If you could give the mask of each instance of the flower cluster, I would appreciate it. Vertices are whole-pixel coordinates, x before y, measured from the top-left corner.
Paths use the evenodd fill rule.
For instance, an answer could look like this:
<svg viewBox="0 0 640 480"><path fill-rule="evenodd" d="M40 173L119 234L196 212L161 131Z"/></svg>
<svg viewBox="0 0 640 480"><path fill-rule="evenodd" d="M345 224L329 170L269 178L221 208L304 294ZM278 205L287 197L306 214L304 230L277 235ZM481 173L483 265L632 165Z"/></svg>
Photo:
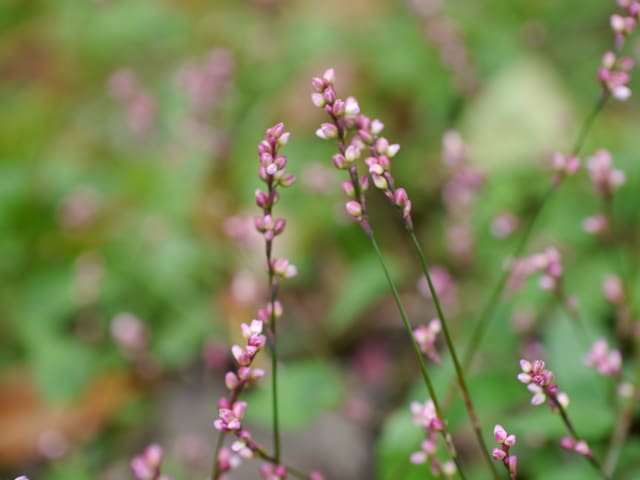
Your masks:
<svg viewBox="0 0 640 480"><path fill-rule="evenodd" d="M499 424L496 424L494 428L494 438L501 446L494 448L492 455L494 459L502 461L509 474L511 480L515 480L517 473L517 457L510 454L510 448L516 444L516 436L512 434L508 434L506 430Z"/></svg>
<svg viewBox="0 0 640 480"><path fill-rule="evenodd" d="M147 446L143 452L132 459L130 465L134 475L139 480L170 480L170 477L165 475L161 475L160 471L163 458L163 450L158 444L152 444Z"/></svg>
<svg viewBox="0 0 640 480"><path fill-rule="evenodd" d="M422 21L426 39L437 49L443 66L450 71L454 85L462 94L473 94L478 86L478 81L476 69L471 59L463 37L452 19L448 17L443 7L444 3L438 0L410 0L410 6Z"/></svg>
<svg viewBox="0 0 640 480"><path fill-rule="evenodd" d="M265 480L282 480L286 478L287 472L285 465L280 465L264 464L260 469L260 473L261 477Z"/></svg>
<svg viewBox="0 0 640 480"><path fill-rule="evenodd" d="M185 65L177 72L177 84L187 100L186 113L182 129L186 138L184 140L191 146L195 145L216 156L222 155L228 145L227 132L210 123L221 108L231 88L234 69L234 59L230 52L223 48L214 48L200 61Z"/></svg>
<svg viewBox="0 0 640 480"><path fill-rule="evenodd" d="M633 68L634 62L631 57L615 55L617 54L611 51L608 51L603 56L598 74L598 79L606 92L610 93L616 99L622 101L626 100L630 97L632 92L628 85L631 80L631 76L630 72Z"/></svg>
<svg viewBox="0 0 640 480"><path fill-rule="evenodd" d="M597 151L594 155L587 160L587 166L592 184L599 195L604 198L610 198L613 193L624 184L626 178L625 173L621 170L613 168L612 163L612 155L606 150L602 149Z"/></svg>
<svg viewBox="0 0 640 480"><path fill-rule="evenodd" d="M440 319L435 318L430 321L428 325L422 325L414 329L413 334L416 341L422 353L436 363L440 363L440 358L436 349L436 345L437 336L442 330Z"/></svg>
<svg viewBox="0 0 640 480"><path fill-rule="evenodd" d="M411 227L411 202L404 188L396 188L395 183L390 171L392 158L396 155L400 148L398 144L392 144L384 137L380 136L385 125L379 120L370 118L360 113L358 101L353 97L349 97L344 100L337 98L334 85L335 73L334 69L327 69L322 76L313 78L312 85L315 91L310 97L314 105L325 110L332 122L322 123L315 133L321 140L337 139L339 152L332 157L335 168L348 170L350 179L342 184L343 191L349 199L346 203L346 211L368 232L369 228L364 193L369 187L370 183L368 177L358 177L356 162L363 157L372 181L377 188L383 191L389 200L400 209L406 225Z"/></svg>
<svg viewBox="0 0 640 480"><path fill-rule="evenodd" d="M547 369L543 360L536 360L532 363L523 359L520 362L521 372L517 377L520 382L527 385L528 390L533 394L531 401L531 405L539 405L548 400L549 405L554 411L561 407L566 408L569 403L569 398L567 394L562 392L558 392L558 385L554 383L555 378L554 373Z"/></svg>
<svg viewBox="0 0 640 480"><path fill-rule="evenodd" d="M610 94L615 98L622 101L627 100L631 95L631 90L628 85L631 79L630 72L634 66L634 62L632 58L627 56L619 56L618 53L623 47L627 38L636 30L640 16L640 3L636 0L618 0L618 5L624 10L620 13L613 14L610 18L610 25L613 32L615 40L615 51L609 51L604 54L600 68L598 71L598 79L602 85L605 93Z"/></svg>
<svg viewBox="0 0 640 480"><path fill-rule="evenodd" d="M442 419L438 417L433 401L429 399L423 404L416 402L412 402L411 406L412 418L413 423L425 431L426 438L421 445L421 449L410 456L410 461L414 464L422 464L429 463L432 474L436 477L441 475L446 479L452 479L456 473L457 469L454 461L450 459L443 462L436 457L437 449L437 433L444 431L445 425Z"/></svg>
<svg viewBox="0 0 640 480"><path fill-rule="evenodd" d="M528 277L538 272L543 272L539 280L539 285L541 289L558 293L562 293L562 284L563 268L561 256L557 249L550 247L542 252L526 257L516 259L512 261L509 282L509 286L514 289L518 289Z"/></svg>
<svg viewBox="0 0 640 480"><path fill-rule="evenodd" d="M133 134L142 135L148 133L156 122L157 110L156 100L151 93L140 84L137 75L132 70L126 69L120 69L112 74L109 78L107 88L109 93L126 109L127 119L127 127Z"/></svg>
<svg viewBox="0 0 640 480"><path fill-rule="evenodd" d="M275 237L283 232L286 224L284 218L273 219L272 209L278 198L278 187L288 187L294 183L295 175L286 172L287 159L278 150L288 142L290 134L284 131L284 125L280 123L266 130L265 137L258 146L259 164L258 177L268 186L266 191L256 190L256 202L264 214L254 219L254 227L265 239L271 296L265 307L259 309L255 318L249 324L241 323L242 335L246 341L245 345L233 345L231 351L237 365L236 370L227 372L225 376L225 384L229 392L229 396L223 396L218 402L218 417L214 422L214 427L221 432L231 432L239 439L228 449L223 448L218 451L216 460L218 473L223 473L235 468L243 458L252 458L255 452L264 453L262 447L252 440L250 432L243 428L242 422L247 406L247 402L238 400L241 391L258 379L264 377L264 370L252 367L256 356L265 345L267 338L263 331L266 326L273 327L273 323L282 315L282 305L277 299L277 289L281 278L289 278L297 274L297 269L285 258L271 258L272 244Z"/></svg>
<svg viewBox="0 0 640 480"><path fill-rule="evenodd" d="M607 274L603 280L602 287L603 295L608 302L614 305L620 306L625 303L625 298L624 285L621 278L617 275L613 274Z"/></svg>
<svg viewBox="0 0 640 480"><path fill-rule="evenodd" d="M445 184L442 191L442 201L447 214L446 225L447 247L457 262L463 265L468 264L473 257L473 250L475 242L472 226L473 225L470 208L474 205L477 194L484 183L485 179L481 172L469 164L467 160L467 149L459 133L452 130L444 134L442 142L442 156L444 164L451 170L451 175Z"/></svg>
<svg viewBox="0 0 640 480"><path fill-rule="evenodd" d="M230 393L230 398L223 397L218 401L219 418L215 420L214 427L220 431L229 431L233 432L241 430L243 417L247 406L246 402L236 401L240 391L264 375L264 370L250 367L257 354L266 343L266 338L262 333L263 324L261 320L254 319L250 325L241 324L243 335L247 341L246 346L234 345L231 350L238 366L237 372L230 371L225 374L225 384Z"/></svg>
<svg viewBox="0 0 640 480"><path fill-rule="evenodd" d="M626 38L634 32L637 26L640 15L640 2L637 0L618 0L618 4L623 10L623 14L613 14L610 18L610 24L615 36L616 44L616 48L622 48Z"/></svg>
<svg viewBox="0 0 640 480"><path fill-rule="evenodd" d="M565 176L572 176L576 174L580 167L580 159L574 155L567 155L557 152L553 154L551 161L551 165L556 175L554 182L556 184L560 182Z"/></svg>
<svg viewBox="0 0 640 480"><path fill-rule="evenodd" d="M622 356L619 350L610 348L607 342L604 338L598 338L593 344L591 348L585 357L585 364L596 369L601 374L607 376L619 377L622 366Z"/></svg>

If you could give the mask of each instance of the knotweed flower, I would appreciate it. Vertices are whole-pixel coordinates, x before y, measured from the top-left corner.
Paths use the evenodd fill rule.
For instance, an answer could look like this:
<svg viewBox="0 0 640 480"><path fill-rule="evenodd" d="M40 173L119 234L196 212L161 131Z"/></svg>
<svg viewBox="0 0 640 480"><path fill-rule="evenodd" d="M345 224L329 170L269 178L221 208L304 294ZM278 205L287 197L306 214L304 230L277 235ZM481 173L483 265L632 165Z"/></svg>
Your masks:
<svg viewBox="0 0 640 480"><path fill-rule="evenodd" d="M585 440L577 439L571 436L564 436L560 441L561 447L567 450L573 451L579 454L588 458L592 457L592 452L588 444Z"/></svg>
<svg viewBox="0 0 640 480"><path fill-rule="evenodd" d="M264 480L284 480L287 476L287 471L285 465L277 465L265 464L260 468L260 472L261 476Z"/></svg>
<svg viewBox="0 0 640 480"><path fill-rule="evenodd" d="M597 193L604 198L610 198L613 193L625 183L626 178L625 173L621 170L613 168L611 155L607 150L601 149L587 160L587 166L592 183Z"/></svg>
<svg viewBox="0 0 640 480"><path fill-rule="evenodd" d="M437 336L442 330L440 321L437 317L430 321L428 325L422 325L414 329L413 334L420 349L426 356L436 363L440 363L440 358L436 349L436 344Z"/></svg>
<svg viewBox="0 0 640 480"><path fill-rule="evenodd" d="M531 401L531 405L539 405L547 401L552 410L557 411L559 407L566 408L569 403L569 398L567 394L562 392L558 392L558 385L554 383L555 377L553 373L545 367L545 362L541 360L535 360L533 363L523 359L520 360L521 372L517 377L520 382L527 385L528 390L533 394Z"/></svg>
<svg viewBox="0 0 640 480"><path fill-rule="evenodd" d="M286 171L287 157L280 153L280 148L287 144L291 134L284 131L284 125L280 123L266 130L264 139L258 145L259 168L258 176L266 185L266 191L257 190L255 196L257 206L262 209L262 215L254 218L254 227L265 238L266 266L271 294L266 306L258 310L256 317L248 324L244 323L240 326L243 338L247 341L244 345L232 345L231 352L237 365L235 370L226 372L225 385L230 394L219 399L218 404L218 417L213 423L215 428L222 433L232 432L239 439L231 446L231 451L220 448L217 452L213 479L219 479L221 474L230 469L244 458L251 458L257 451L262 458L268 458L262 447L252 440L250 432L243 428L242 422L247 408L247 402L237 400L242 390L264 376L264 370L253 367L255 358L265 345L268 337L263 332L267 327L272 344L275 342L275 322L282 314L282 306L277 297L278 288L281 279L296 276L297 268L285 258L272 258L273 240L284 231L287 222L283 219L274 217L272 210L279 197L279 188L284 188L293 184L296 176ZM266 478L285 478L286 472L276 477L262 475Z"/></svg>
<svg viewBox="0 0 640 480"><path fill-rule="evenodd" d="M566 177L575 175L579 169L581 163L579 158L574 155L565 155L559 152L553 154L551 162L552 163L552 167L555 173L554 184L558 184Z"/></svg>
<svg viewBox="0 0 640 480"><path fill-rule="evenodd" d="M607 274L602 283L602 289L605 299L610 303L617 306L623 305L625 301L625 297L624 286L622 280L618 275L612 274Z"/></svg>
<svg viewBox="0 0 640 480"><path fill-rule="evenodd" d="M634 65L633 59L629 57L618 57L615 52L610 51L605 53L602 59L601 66L598 72L598 78L604 90L618 100L623 101L629 99L632 92L628 85L631 80L631 76L630 72Z"/></svg>
<svg viewBox="0 0 640 480"><path fill-rule="evenodd" d="M511 212L506 211L498 214L493 219L491 225L491 232L495 237L500 238L505 238L510 236L517 230L519 223L518 217L517 217Z"/></svg>
<svg viewBox="0 0 640 480"><path fill-rule="evenodd" d="M619 350L610 348L605 338L598 338L593 344L591 348L585 357L585 364L596 369L601 374L607 376L619 377L622 366L622 356Z"/></svg>
<svg viewBox="0 0 640 480"><path fill-rule="evenodd" d="M562 293L562 284L563 268L561 256L557 249L550 247L542 252L526 257L513 260L511 264L511 273L508 282L509 286L513 289L518 289L528 277L538 272L542 272L539 282L540 288L547 291L553 291L561 295Z"/></svg>
<svg viewBox="0 0 640 480"><path fill-rule="evenodd" d="M584 231L592 235L603 235L609 231L609 221L606 215L601 214L597 214L592 216L587 217L583 220L582 225Z"/></svg>
<svg viewBox="0 0 640 480"><path fill-rule="evenodd" d="M391 160L398 152L401 147L397 144L392 144L384 137L380 136L384 126L380 120L370 118L362 114L357 100L353 96L343 100L337 97L334 86L335 74L334 69L327 69L322 76L313 78L312 85L315 91L311 96L312 104L325 110L331 119L330 123L322 123L315 133L321 139L337 141L339 152L332 157L335 168L347 170L349 174L349 181L343 184L343 190L348 199L345 205L347 212L366 232L370 232L364 192L370 187L368 179L359 176L356 162L363 157L373 184L377 188L383 191L391 203L401 210L405 223L411 226L411 202L406 191L401 188L396 188L390 171Z"/></svg>
<svg viewBox="0 0 640 480"><path fill-rule="evenodd" d="M515 480L517 473L517 457L510 454L510 448L516 444L516 436L512 434L508 434L506 430L499 424L496 424L494 428L494 439L500 444L500 448L494 448L492 455L494 459L502 461L509 474L511 480Z"/></svg>
<svg viewBox="0 0 640 480"><path fill-rule="evenodd" d="M422 442L420 450L414 453L409 457L412 464L422 464L429 463L432 474L437 477L441 475L448 479L453 478L457 470L456 466L454 461L450 459L443 462L437 458L437 433L443 431L445 427L444 421L438 417L433 401L429 399L423 404L416 402L411 402L412 422L423 430L427 438Z"/></svg>
<svg viewBox="0 0 640 480"><path fill-rule="evenodd" d="M161 475L160 470L163 459L163 450L158 444L152 444L147 446L143 452L133 458L130 465L134 475L139 480L170 480L170 477L165 475Z"/></svg>

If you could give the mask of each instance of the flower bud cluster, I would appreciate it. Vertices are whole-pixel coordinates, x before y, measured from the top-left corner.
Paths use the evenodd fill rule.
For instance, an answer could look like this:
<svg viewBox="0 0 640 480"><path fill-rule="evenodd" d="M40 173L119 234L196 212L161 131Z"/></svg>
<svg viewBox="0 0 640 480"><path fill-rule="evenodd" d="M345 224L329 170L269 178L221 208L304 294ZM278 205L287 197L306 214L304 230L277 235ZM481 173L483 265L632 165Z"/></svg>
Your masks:
<svg viewBox="0 0 640 480"><path fill-rule="evenodd" d="M426 438L422 443L419 451L413 453L410 457L411 464L423 464L428 463L434 477L442 476L446 479L450 479L454 477L457 471L455 463L450 459L443 462L437 458L437 433L443 431L445 427L443 420L438 417L433 401L429 399L423 404L416 402L412 402L411 406L412 418L413 423L425 431Z"/></svg>
<svg viewBox="0 0 640 480"><path fill-rule="evenodd" d="M637 0L618 0L618 5L622 8L622 12L614 14L610 17L610 25L614 34L615 42L615 51L609 51L604 54L598 73L598 80L602 85L605 93L610 94L615 98L621 101L627 100L631 95L631 90L628 85L631 79L631 71L634 65L633 58L626 56L619 56L617 52L623 48L627 38L636 30L640 16L640 2Z"/></svg>
<svg viewBox="0 0 640 480"><path fill-rule="evenodd" d="M311 80L314 91L311 96L312 104L325 110L332 121L321 125L316 131L317 137L327 140L337 140L339 151L332 158L335 168L348 170L350 177L348 182L343 183L343 191L349 199L345 205L348 214L364 227L368 229L366 207L364 193L369 187L369 181L358 177L356 162L363 157L371 180L375 187L383 191L391 203L401 210L405 223L411 226L411 202L405 189L395 187L391 170L391 160L398 152L401 147L397 144L392 144L384 137L380 136L385 125L379 120L370 118L362 114L357 100L353 96L343 100L337 97L334 86L335 72L332 68L325 71L322 77L316 77Z"/></svg>
<svg viewBox="0 0 640 480"><path fill-rule="evenodd" d="M543 360L535 360L533 363L523 359L520 362L521 372L517 377L520 382L527 385L528 390L533 394L531 401L531 405L539 405L548 400L550 406L555 412L559 407L566 408L569 403L569 398L567 394L562 392L558 392L558 385L554 383L555 379L554 373L547 369Z"/></svg>
<svg viewBox="0 0 640 480"><path fill-rule="evenodd" d="M170 480L170 477L165 475L161 475L160 471L163 458L163 450L158 444L152 444L147 446L143 452L132 459L130 466L135 477L139 480Z"/></svg>
<svg viewBox="0 0 640 480"><path fill-rule="evenodd" d="M580 439L576 439L570 436L564 436L560 441L561 447L567 450L573 451L583 456L588 457L592 457L592 452L588 444L585 440Z"/></svg>
<svg viewBox="0 0 640 480"><path fill-rule="evenodd" d="M619 14L613 14L610 18L610 25L614 33L617 47L622 48L627 37L633 33L637 27L640 16L640 1L636 0L618 0L618 5L624 10Z"/></svg>
<svg viewBox="0 0 640 480"><path fill-rule="evenodd" d="M598 74L598 79L605 91L609 93L618 100L623 101L627 100L631 95L631 90L628 85L631 80L631 71L634 65L633 58L626 56L619 56L612 51L608 51L603 56Z"/></svg>
<svg viewBox="0 0 640 480"><path fill-rule="evenodd" d="M262 349L266 342L266 337L262 335L263 321L255 319L248 325L243 323L241 327L243 336L247 341L246 346L233 345L231 351L238 365L236 371L228 371L225 376L225 384L230 393L229 397L221 397L218 403L218 418L214 422L214 427L218 430L224 432L239 432L242 428L242 422L248 403L237 400L240 392L254 381L264 376L264 370L257 368L252 368L252 364L258 352Z"/></svg>
<svg viewBox="0 0 640 480"><path fill-rule="evenodd" d="M262 479L267 480L284 480L287 475L287 471L285 465L280 465L264 464L260 469L260 474Z"/></svg>
<svg viewBox="0 0 640 480"><path fill-rule="evenodd" d="M352 96L344 100L337 97L334 84L335 80L335 73L334 69L327 69L321 77L313 77L312 82L313 92L311 96L312 103L317 107L324 109L332 121L324 123L315 131L318 137L325 140L336 140L340 151L331 158L336 169L347 170L349 174L349 180L342 183L342 190L348 199L345 204L346 212L367 231L369 230L364 192L369 188L369 182L367 177L359 177L356 163L361 157L366 146L358 132L360 127L355 124L360 115L360 109L357 100ZM349 132L354 133L348 144L346 137ZM363 130L363 136L371 135Z"/></svg>
<svg viewBox="0 0 640 480"><path fill-rule="evenodd" d="M601 374L606 376L619 377L622 369L622 356L619 350L610 348L605 338L598 338L593 344L591 348L585 357L584 361L587 366L593 367Z"/></svg>
<svg viewBox="0 0 640 480"><path fill-rule="evenodd" d="M428 325L422 325L414 329L413 332L414 337L422 353L436 363L440 363L440 358L436 348L436 344L437 336L442 330L440 319L435 318L430 321Z"/></svg>
<svg viewBox="0 0 640 480"><path fill-rule="evenodd" d="M625 296L624 287L622 280L617 274L607 274L602 283L602 288L603 294L606 300L613 305L620 306L624 305L626 300Z"/></svg>
<svg viewBox="0 0 640 480"><path fill-rule="evenodd" d="M606 150L602 149L597 151L594 155L587 160L587 166L592 183L597 193L604 198L610 198L612 194L624 184L626 180L625 173L621 170L613 168L611 154Z"/></svg>
<svg viewBox="0 0 640 480"><path fill-rule="evenodd" d="M469 50L464 39L452 18L448 16L443 7L445 2L437 0L410 0L409 4L414 13L422 20L424 33L427 40L438 52L443 66L450 71L455 88L463 94L469 95L474 93L478 86L478 79L476 69L469 54Z"/></svg>
<svg viewBox="0 0 640 480"><path fill-rule="evenodd" d="M494 428L494 438L501 446L493 449L492 455L494 459L502 461L509 474L511 480L515 480L517 473L517 457L510 454L510 448L516 444L516 436L512 434L508 434L506 430L499 424L496 424Z"/></svg>
<svg viewBox="0 0 640 480"><path fill-rule="evenodd" d="M513 260L511 266L511 273L508 281L511 288L516 289L520 287L526 278L538 272L543 272L539 280L539 285L541 289L548 291L562 292L562 287L561 283L563 274L563 269L562 260L559 252L554 247L549 247L545 251L530 256Z"/></svg>
<svg viewBox="0 0 640 480"><path fill-rule="evenodd" d="M566 176L572 176L576 174L580 167L580 159L574 155L566 155L559 152L555 152L552 157L551 163L554 171L556 172L557 178L556 183Z"/></svg>

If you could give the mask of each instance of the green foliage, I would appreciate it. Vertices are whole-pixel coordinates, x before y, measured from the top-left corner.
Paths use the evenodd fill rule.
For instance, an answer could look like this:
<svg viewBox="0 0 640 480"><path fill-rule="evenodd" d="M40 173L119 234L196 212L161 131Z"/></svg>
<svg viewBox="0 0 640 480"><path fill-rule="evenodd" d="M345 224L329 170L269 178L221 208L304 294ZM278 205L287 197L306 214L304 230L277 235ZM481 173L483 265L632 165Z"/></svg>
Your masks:
<svg viewBox="0 0 640 480"><path fill-rule="evenodd" d="M281 416L281 426L286 429L299 430L309 425L328 409L337 406L344 396L344 388L339 370L333 365L323 360L307 360L293 363L279 368L279 382L278 391ZM268 428L271 424L271 397L270 382L265 382L260 388L246 397L250 406L245 417Z"/></svg>

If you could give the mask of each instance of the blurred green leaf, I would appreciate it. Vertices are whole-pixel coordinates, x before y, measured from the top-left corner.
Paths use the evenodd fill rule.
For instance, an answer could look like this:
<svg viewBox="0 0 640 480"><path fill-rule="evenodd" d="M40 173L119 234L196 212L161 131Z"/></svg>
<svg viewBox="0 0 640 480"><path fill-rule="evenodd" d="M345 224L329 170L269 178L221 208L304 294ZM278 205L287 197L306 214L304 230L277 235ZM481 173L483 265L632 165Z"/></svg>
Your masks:
<svg viewBox="0 0 640 480"><path fill-rule="evenodd" d="M280 410L280 420L282 428L289 429L300 429L310 424L326 411L337 406L344 396L344 388L341 376L337 368L328 362L320 360L304 360L279 367L279 375L278 394ZM271 383L268 375L261 384L259 389L250 393L246 398L249 404L247 411L247 419L267 426L271 426Z"/></svg>

